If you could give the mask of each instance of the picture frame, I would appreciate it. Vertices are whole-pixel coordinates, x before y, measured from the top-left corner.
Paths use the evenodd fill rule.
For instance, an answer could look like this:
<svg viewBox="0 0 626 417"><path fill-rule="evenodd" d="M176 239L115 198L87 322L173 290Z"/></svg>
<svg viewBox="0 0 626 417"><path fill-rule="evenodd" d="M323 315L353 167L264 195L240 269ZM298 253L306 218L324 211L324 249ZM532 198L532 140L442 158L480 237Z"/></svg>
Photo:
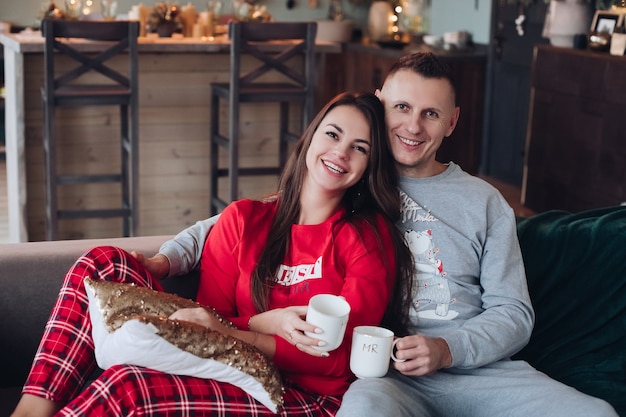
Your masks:
<svg viewBox="0 0 626 417"><path fill-rule="evenodd" d="M620 12L616 12L608 10L597 10L594 15L591 26L590 30L597 33L604 32L612 35L616 28L623 26L624 22L624 15Z"/></svg>

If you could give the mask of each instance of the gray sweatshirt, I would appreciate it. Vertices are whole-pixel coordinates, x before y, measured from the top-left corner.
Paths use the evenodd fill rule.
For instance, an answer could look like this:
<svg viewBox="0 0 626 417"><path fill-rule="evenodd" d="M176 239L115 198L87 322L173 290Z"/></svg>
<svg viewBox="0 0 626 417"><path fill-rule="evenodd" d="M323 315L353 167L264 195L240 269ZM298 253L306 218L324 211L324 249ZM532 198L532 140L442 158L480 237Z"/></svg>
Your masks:
<svg viewBox="0 0 626 417"><path fill-rule="evenodd" d="M488 183L461 170L457 164L450 163L442 174L425 178L401 177L402 217L398 226L404 234L413 254L417 271L414 283L416 287L411 315L414 332L446 339L453 357L452 367L474 368L506 358L520 350L529 340L534 320L534 314L528 293L524 268L517 236L514 212L498 191Z"/></svg>

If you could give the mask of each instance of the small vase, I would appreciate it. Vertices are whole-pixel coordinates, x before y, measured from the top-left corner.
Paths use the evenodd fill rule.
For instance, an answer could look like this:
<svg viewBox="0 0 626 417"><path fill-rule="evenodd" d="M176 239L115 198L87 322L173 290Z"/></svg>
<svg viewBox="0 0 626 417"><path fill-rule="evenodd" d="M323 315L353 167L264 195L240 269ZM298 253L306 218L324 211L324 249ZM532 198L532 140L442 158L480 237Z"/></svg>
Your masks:
<svg viewBox="0 0 626 417"><path fill-rule="evenodd" d="M393 23L392 19L393 15L393 11L391 5L386 1L373 1L370 7L368 17L368 28L369 36L372 41L378 41L383 39L391 33Z"/></svg>
<svg viewBox="0 0 626 417"><path fill-rule="evenodd" d="M586 34L589 32L592 15L588 5L574 0L570 0L562 1L552 0L549 5L545 18L542 36L550 39L550 43L554 46L565 47L573 47L575 34Z"/></svg>
<svg viewBox="0 0 626 417"><path fill-rule="evenodd" d="M161 23L158 27L157 25L157 33L159 37L171 37L173 33L174 33L176 28L176 24L173 22L169 21Z"/></svg>
<svg viewBox="0 0 626 417"><path fill-rule="evenodd" d="M82 0L65 0L65 12L68 19L73 20L78 20L82 13L83 4L82 6Z"/></svg>

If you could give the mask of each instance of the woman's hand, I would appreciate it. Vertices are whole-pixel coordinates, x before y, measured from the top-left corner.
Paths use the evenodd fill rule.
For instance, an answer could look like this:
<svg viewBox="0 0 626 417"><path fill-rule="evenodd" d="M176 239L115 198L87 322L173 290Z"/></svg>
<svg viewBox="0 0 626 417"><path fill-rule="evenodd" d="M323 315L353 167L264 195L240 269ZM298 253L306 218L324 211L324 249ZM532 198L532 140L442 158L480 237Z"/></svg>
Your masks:
<svg viewBox="0 0 626 417"><path fill-rule="evenodd" d="M220 332L224 334L228 334L228 328L219 319L215 314L213 314L203 307L196 307L192 308L186 308L178 310L168 317L171 319L190 322L198 324L211 330Z"/></svg>
<svg viewBox="0 0 626 417"><path fill-rule="evenodd" d="M157 254L153 257L147 258L140 252L135 251L131 251L131 255L140 262L147 271L151 274L154 279L160 280L166 277L169 273L170 266L169 264L169 260L166 256L161 254Z"/></svg>
<svg viewBox="0 0 626 417"><path fill-rule="evenodd" d="M306 336L303 332L322 333L320 329L304 320L307 310L307 306L292 306L288 307L270 310L256 315L251 318L249 322L249 326L250 330L266 334L276 335L281 337L286 340L300 350L313 356L328 356L328 352L322 352L313 348L313 346L322 346L326 343L318 339Z"/></svg>

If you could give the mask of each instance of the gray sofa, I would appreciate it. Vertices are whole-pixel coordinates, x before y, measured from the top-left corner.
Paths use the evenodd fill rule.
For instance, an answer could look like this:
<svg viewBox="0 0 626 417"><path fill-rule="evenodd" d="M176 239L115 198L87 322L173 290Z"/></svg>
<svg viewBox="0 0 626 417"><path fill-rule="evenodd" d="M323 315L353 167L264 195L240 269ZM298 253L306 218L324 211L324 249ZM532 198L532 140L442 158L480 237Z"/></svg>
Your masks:
<svg viewBox="0 0 626 417"><path fill-rule="evenodd" d="M46 322L59 290L65 273L76 259L86 250L93 246L104 245L113 245L129 250L137 250L149 256L157 252L160 245L171 236L132 237L131 238L80 240L48 242L34 242L15 244L0 244L0 390L0 416L8 416L19 399L21 387L27 375ZM188 275L167 279L163 283L167 290L188 298L194 298L197 288L197 274L193 273Z"/></svg>
<svg viewBox="0 0 626 417"><path fill-rule="evenodd" d="M550 376L582 391L609 401L622 417L626 417L626 294L626 207L613 207L572 214L561 212L547 212L518 221L518 233L526 267L530 293L536 312L536 323L530 342L516 357L527 361ZM155 253L168 236L136 238L29 243L0 245L0 415L8 415L17 401L48 316L61 284L62 278L75 259L85 250L96 245L116 245L128 250L139 250L148 255ZM167 290L192 299L197 289L197 273L168 279L164 284Z"/></svg>

